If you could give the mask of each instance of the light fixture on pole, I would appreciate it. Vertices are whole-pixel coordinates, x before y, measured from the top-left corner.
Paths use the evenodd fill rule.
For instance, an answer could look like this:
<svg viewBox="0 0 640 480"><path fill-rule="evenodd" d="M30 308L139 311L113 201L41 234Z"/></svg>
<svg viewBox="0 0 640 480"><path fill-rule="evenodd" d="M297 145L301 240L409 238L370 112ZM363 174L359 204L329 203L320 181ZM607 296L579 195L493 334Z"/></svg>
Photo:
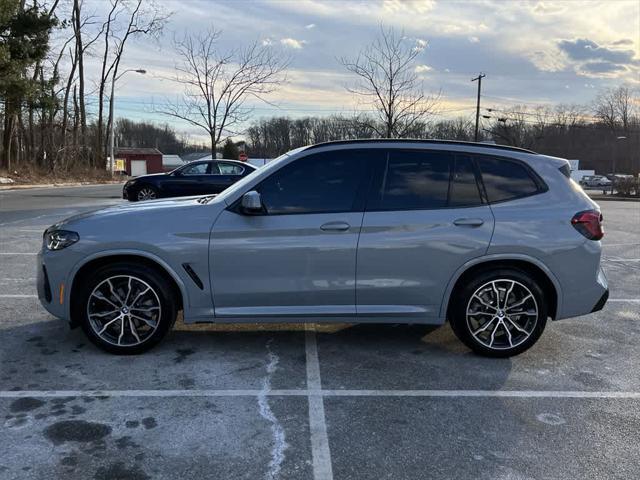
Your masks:
<svg viewBox="0 0 640 480"><path fill-rule="evenodd" d="M109 118L109 131L110 157L109 161L110 165L110 172L113 176L115 166L114 149L114 99L115 85L118 80L123 77L126 73L133 72L141 74L146 74L146 69L127 69L117 76L112 80L110 101Z"/></svg>

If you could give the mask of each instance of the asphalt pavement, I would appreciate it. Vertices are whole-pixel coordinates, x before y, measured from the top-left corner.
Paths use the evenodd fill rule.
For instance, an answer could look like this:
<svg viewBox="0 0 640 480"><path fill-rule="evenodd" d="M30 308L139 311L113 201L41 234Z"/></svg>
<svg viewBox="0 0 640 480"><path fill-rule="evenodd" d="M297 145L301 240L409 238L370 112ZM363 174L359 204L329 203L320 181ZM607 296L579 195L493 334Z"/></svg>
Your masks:
<svg viewBox="0 0 640 480"><path fill-rule="evenodd" d="M611 300L603 311L581 318L551 322L539 342L528 352L510 359L487 359L473 355L454 337L449 327L382 325L339 326L317 332L312 328L274 326L253 331L231 325L191 328L180 325L156 349L137 357L117 357L100 352L77 331L46 313L35 296L35 258L44 228L69 215L121 202L121 185L0 191L0 479L280 479L628 479L640 477L640 374L640 203L608 201L601 204L605 219L604 268L610 282Z"/></svg>

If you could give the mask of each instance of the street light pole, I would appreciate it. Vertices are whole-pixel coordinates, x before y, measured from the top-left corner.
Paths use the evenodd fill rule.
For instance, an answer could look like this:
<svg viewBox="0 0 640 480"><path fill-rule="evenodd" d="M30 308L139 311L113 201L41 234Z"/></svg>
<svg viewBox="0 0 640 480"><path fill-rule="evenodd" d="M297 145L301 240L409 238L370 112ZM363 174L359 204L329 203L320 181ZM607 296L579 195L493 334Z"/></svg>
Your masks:
<svg viewBox="0 0 640 480"><path fill-rule="evenodd" d="M612 157L612 170L611 189L610 194L613 195L614 193L614 187L616 176L615 178L616 170L616 158L619 151L619 141L624 140L626 140L627 136L617 136L616 139L614 153Z"/></svg>
<svg viewBox="0 0 640 480"><path fill-rule="evenodd" d="M113 176L115 166L114 149L114 99L115 85L118 80L128 72L135 72L141 74L146 74L146 70L142 69L127 69L119 75L112 80L110 100L109 101L110 105L109 114L109 134L110 156L110 172Z"/></svg>
<svg viewBox="0 0 640 480"><path fill-rule="evenodd" d="M475 130L474 141L477 142L478 140L479 119L480 113L480 107L481 85L481 80L487 75L481 73L470 81L478 81L477 100L476 118L475 125Z"/></svg>

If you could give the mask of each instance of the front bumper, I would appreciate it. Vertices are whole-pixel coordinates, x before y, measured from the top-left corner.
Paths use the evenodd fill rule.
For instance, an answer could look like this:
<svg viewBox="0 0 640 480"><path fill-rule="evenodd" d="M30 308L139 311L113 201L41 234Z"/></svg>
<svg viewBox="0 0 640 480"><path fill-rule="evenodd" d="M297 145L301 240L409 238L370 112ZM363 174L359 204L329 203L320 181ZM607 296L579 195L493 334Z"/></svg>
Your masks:
<svg viewBox="0 0 640 480"><path fill-rule="evenodd" d="M47 252L39 251L37 258L37 272L36 276L38 297L41 304L48 312L54 316L65 320L69 319L67 304L69 298L66 280L65 270L58 265L59 260L51 258L51 252Z"/></svg>

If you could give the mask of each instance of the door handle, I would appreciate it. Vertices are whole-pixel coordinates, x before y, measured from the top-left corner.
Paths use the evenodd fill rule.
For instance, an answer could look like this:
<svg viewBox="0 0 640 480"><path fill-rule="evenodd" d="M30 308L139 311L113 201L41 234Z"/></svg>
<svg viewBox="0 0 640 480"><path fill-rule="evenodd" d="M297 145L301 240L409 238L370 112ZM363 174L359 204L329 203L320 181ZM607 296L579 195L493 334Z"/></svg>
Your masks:
<svg viewBox="0 0 640 480"><path fill-rule="evenodd" d="M350 227L349 223L336 221L337 222L329 222L324 224L319 227L323 231L347 231Z"/></svg>
<svg viewBox="0 0 640 480"><path fill-rule="evenodd" d="M483 225L484 221L482 219L476 218L460 218L453 221L454 225L458 226L462 226L477 227Z"/></svg>

